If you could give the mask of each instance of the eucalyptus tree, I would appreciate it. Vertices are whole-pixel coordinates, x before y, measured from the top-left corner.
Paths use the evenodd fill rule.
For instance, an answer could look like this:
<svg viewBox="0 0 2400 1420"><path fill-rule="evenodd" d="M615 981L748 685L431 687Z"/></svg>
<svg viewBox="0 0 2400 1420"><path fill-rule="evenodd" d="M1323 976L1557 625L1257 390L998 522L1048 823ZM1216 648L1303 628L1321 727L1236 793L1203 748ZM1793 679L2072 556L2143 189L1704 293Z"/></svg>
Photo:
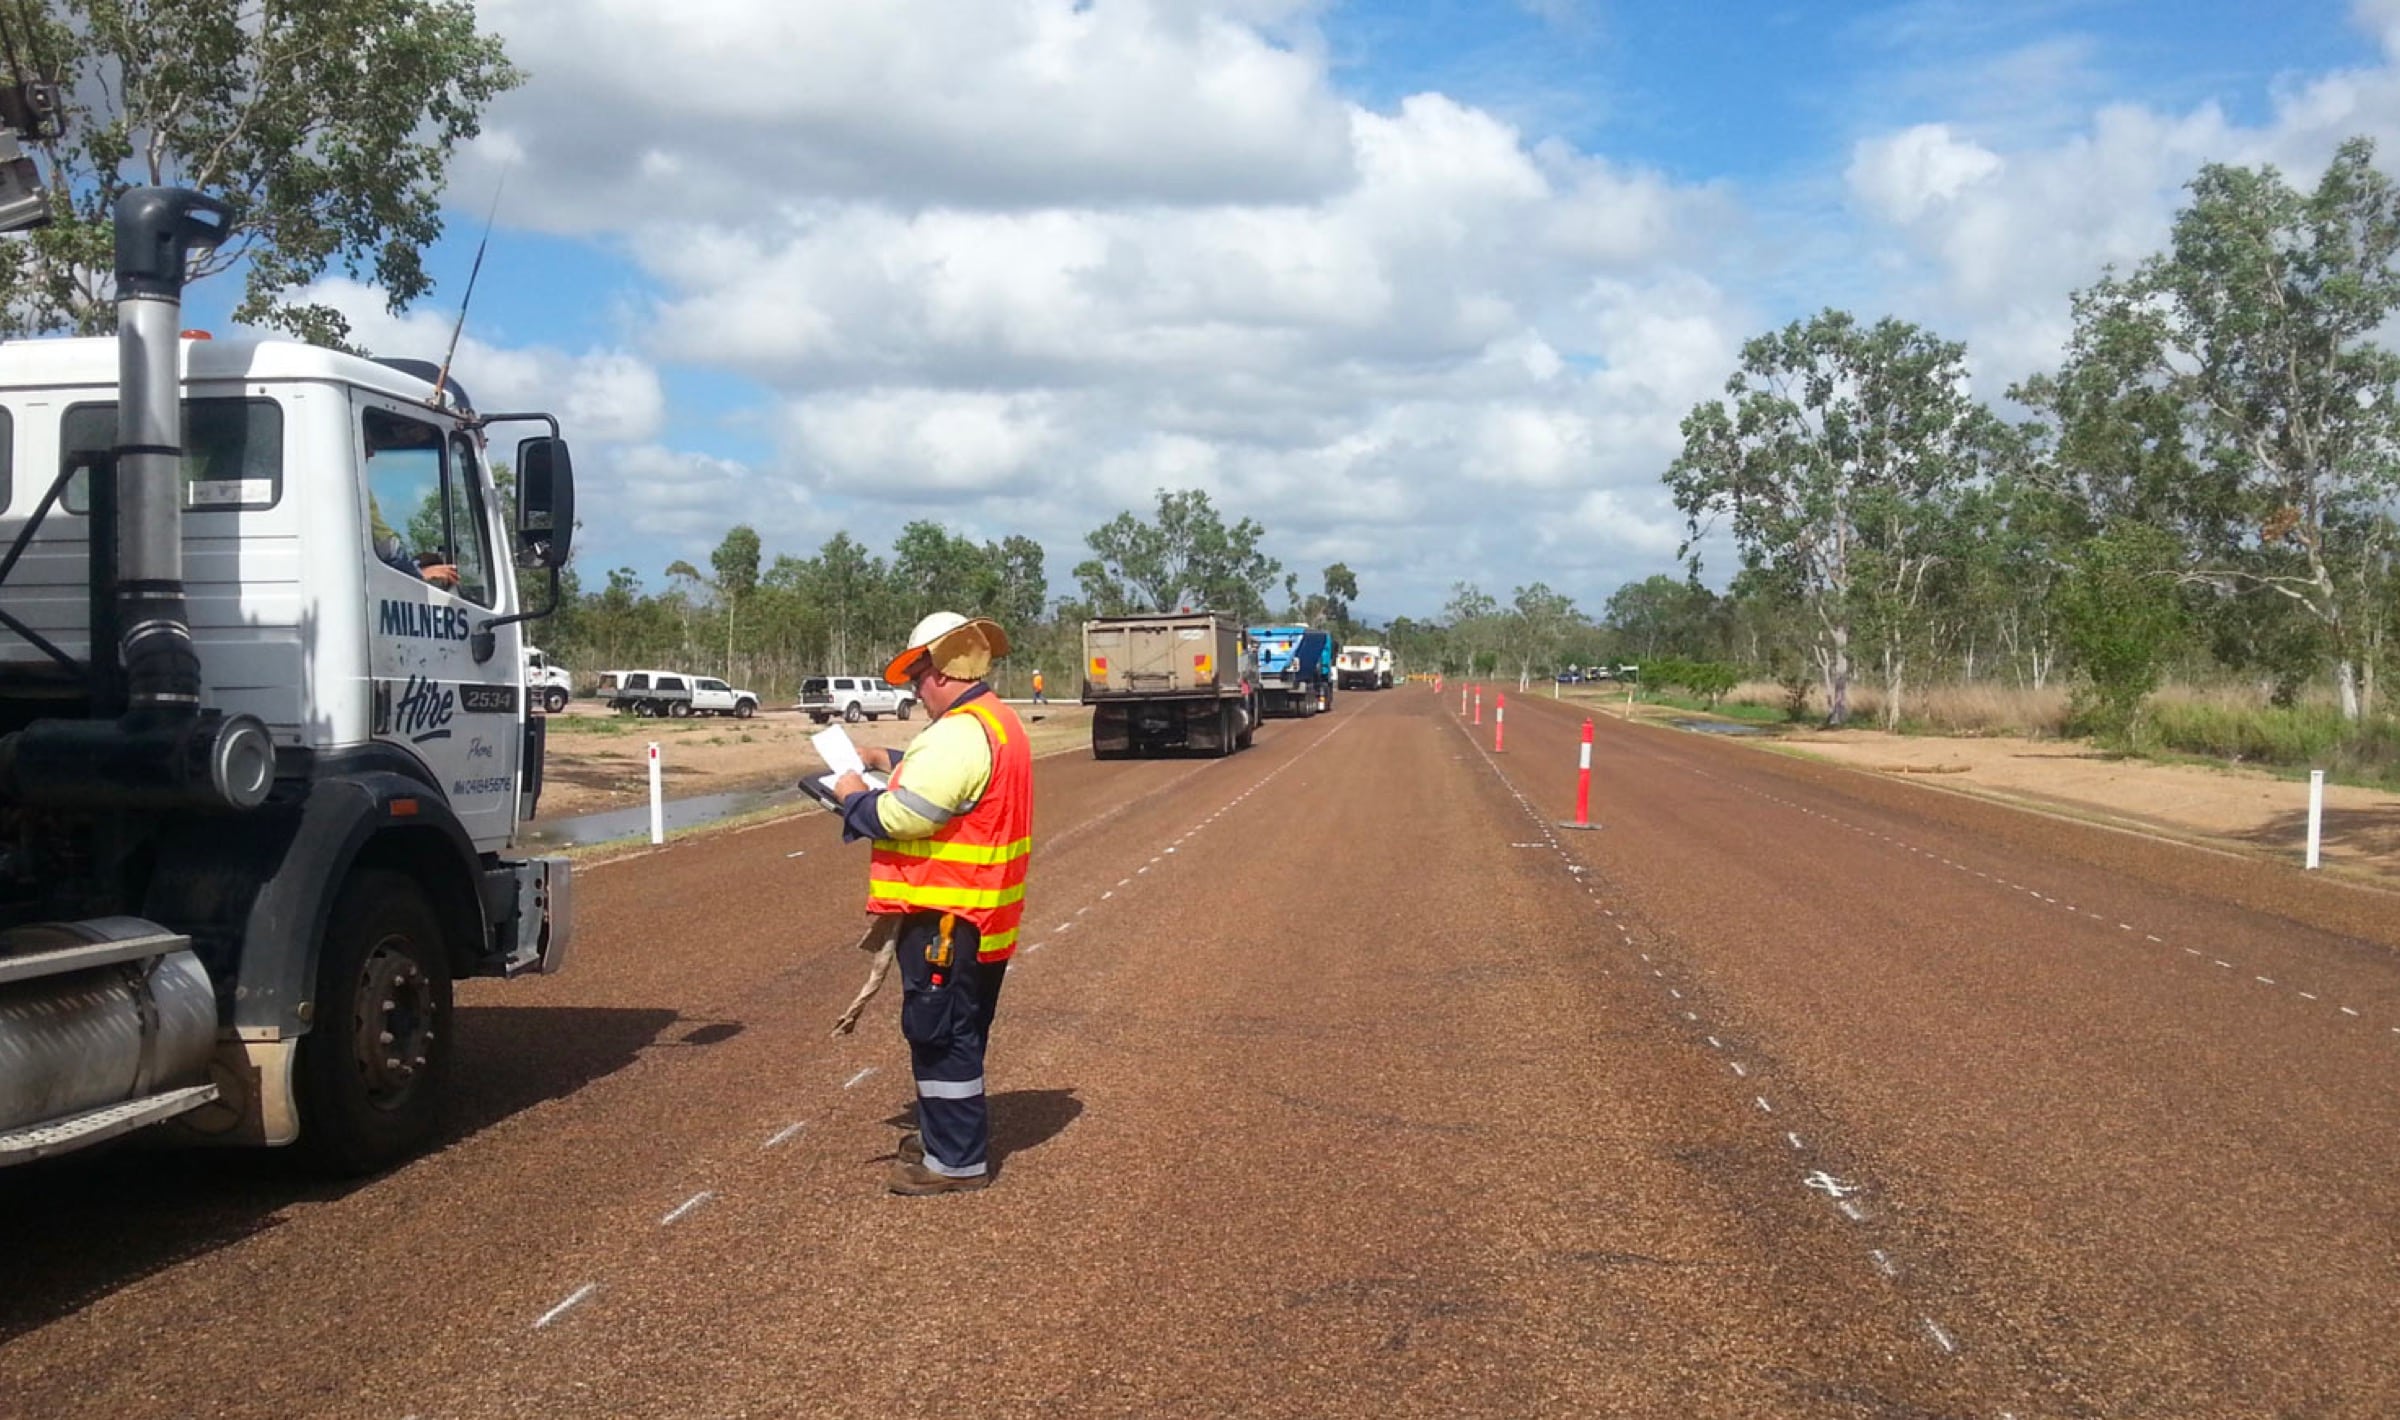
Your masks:
<svg viewBox="0 0 2400 1420"><path fill-rule="evenodd" d="M2055 380L2030 382L2025 393L2061 421L2061 461L2080 479L2101 514L2170 523L2187 541L2183 576L2283 597L2318 626L2346 719L2374 700L2374 679L2393 627L2388 588L2400 491L2400 363L2379 335L2400 308L2400 187L2374 166L2372 142L2358 137L2343 144L2312 191L2297 190L2273 167L2206 166L2190 185L2191 201L2176 217L2169 246L2126 277L2109 276L2077 297L2070 357Z"/></svg>
<svg viewBox="0 0 2400 1420"><path fill-rule="evenodd" d="M289 296L335 265L370 278L398 311L430 289L421 253L441 233L441 199L453 150L478 133L484 106L523 80L496 37L477 32L472 4L451 0L16 0L0 11L7 60L22 77L57 83L64 97L63 131L33 145L52 208L52 223L0 248L0 335L114 330L112 208L121 192L138 185L187 185L233 203L227 239L191 267L195 280L239 267L246 283L234 319L336 344L347 338L347 323L331 306L295 303Z"/></svg>
<svg viewBox="0 0 2400 1420"><path fill-rule="evenodd" d="M1847 312L1830 310L1747 342L1723 398L1700 403L1683 421L1684 448L1665 476L1688 527L1683 553L1697 577L1701 540L1723 520L1747 569L1770 570L1801 599L1816 624L1816 653L1834 725L1846 723L1855 634L1862 626L1873 634L1887 684L1887 713L1896 718L1910 652L1926 610L1927 575L1943 556L1949 499L1983 466L1996 436L1993 418L1967 391L1964 347L1894 318L1863 327Z"/></svg>

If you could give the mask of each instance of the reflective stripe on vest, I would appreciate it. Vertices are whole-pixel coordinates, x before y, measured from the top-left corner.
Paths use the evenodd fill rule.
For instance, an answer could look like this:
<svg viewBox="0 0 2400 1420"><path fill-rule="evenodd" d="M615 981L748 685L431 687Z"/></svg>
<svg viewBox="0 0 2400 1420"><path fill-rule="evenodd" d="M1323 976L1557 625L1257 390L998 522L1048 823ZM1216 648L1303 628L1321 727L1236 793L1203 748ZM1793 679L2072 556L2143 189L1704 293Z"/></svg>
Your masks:
<svg viewBox="0 0 2400 1420"><path fill-rule="evenodd" d="M944 911L972 923L979 932L978 959L988 961L1006 960L1015 950L1031 851L1031 756L1029 742L1013 711L992 697L983 696L953 707L949 714L971 714L984 729L993 762L989 780L978 802L954 815L928 838L904 840L879 839L873 842L868 912ZM889 786L898 790L906 762L904 756Z"/></svg>

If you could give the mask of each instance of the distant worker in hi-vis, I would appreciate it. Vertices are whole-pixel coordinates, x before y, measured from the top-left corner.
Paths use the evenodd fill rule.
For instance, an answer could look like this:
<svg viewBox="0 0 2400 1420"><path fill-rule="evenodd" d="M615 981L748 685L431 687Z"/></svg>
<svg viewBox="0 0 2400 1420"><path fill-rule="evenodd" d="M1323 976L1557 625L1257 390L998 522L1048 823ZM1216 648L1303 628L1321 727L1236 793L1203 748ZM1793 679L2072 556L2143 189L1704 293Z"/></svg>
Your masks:
<svg viewBox="0 0 2400 1420"><path fill-rule="evenodd" d="M993 660L1009 651L1007 634L992 620L939 611L921 621L883 673L888 684L910 686L932 721L898 757L880 748L860 749L867 768L890 773L887 788L876 789L854 772L834 784L843 806L844 841L865 837L873 843L866 912L896 919L896 958L903 985L901 1028L911 1052L919 1129L903 1136L888 1187L894 1193L920 1195L981 1188L988 1182L989 1121L983 1065L989 1034L1008 961L1016 948L1031 847L1032 757L1025 729L985 680Z"/></svg>

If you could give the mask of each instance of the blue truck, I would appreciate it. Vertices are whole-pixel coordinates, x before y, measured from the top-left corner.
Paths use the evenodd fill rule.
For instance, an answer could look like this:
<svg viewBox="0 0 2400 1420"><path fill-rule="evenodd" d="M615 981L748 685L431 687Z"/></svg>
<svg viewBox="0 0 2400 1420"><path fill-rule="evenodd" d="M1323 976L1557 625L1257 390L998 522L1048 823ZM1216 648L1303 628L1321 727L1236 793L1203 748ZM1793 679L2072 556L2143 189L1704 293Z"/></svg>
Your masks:
<svg viewBox="0 0 2400 1420"><path fill-rule="evenodd" d="M1298 625L1250 627L1247 634L1256 660L1260 716L1305 718L1332 709L1335 679L1335 647L1330 633Z"/></svg>

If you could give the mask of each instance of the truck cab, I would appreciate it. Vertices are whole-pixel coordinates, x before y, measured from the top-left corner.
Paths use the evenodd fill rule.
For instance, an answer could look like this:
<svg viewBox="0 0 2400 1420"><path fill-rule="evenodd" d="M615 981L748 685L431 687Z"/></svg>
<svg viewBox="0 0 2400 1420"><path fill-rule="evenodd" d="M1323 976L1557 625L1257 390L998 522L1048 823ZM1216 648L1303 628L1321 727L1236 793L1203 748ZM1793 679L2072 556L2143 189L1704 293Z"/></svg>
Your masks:
<svg viewBox="0 0 2400 1420"><path fill-rule="evenodd" d="M1331 710L1334 687L1334 650L1331 635L1302 625L1252 626L1247 633L1256 657L1261 715L1305 718Z"/></svg>
<svg viewBox="0 0 2400 1420"><path fill-rule="evenodd" d="M0 790L0 1167L171 1119L188 1140L276 1145L298 1140L330 1168L362 1172L402 1157L431 1138L452 1048L451 982L560 969L572 939L568 864L510 853L541 795L545 720L530 712L518 566L561 567L573 524L571 465L548 415L482 415L432 365L375 361L286 340L179 337L172 302L123 277L120 337L0 343ZM551 430L517 445L515 518L497 495L487 430L527 419Z"/></svg>

